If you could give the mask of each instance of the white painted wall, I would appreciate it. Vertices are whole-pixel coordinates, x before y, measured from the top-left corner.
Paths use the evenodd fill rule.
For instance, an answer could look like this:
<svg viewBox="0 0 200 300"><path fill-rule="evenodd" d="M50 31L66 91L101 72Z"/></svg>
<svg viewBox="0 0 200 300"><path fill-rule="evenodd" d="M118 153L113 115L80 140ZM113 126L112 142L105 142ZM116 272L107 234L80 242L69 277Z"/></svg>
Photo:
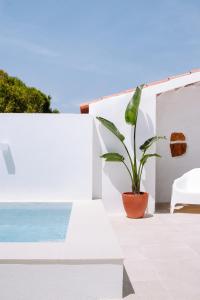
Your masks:
<svg viewBox="0 0 200 300"><path fill-rule="evenodd" d="M93 135L92 139L93 151L93 168L92 166L93 174L92 178L93 182L93 199L101 199L102 197L102 159L100 158L101 154L101 146L95 122L93 122Z"/></svg>
<svg viewBox="0 0 200 300"><path fill-rule="evenodd" d="M160 134L164 133L168 138L168 143L159 143L157 146L157 151L164 157L156 162L156 194L158 202L170 202L172 185L174 180L193 168L197 168L200 167L200 145L199 141L200 115L200 83L186 87L183 87L177 90L166 92L157 97L157 133ZM187 149L186 154L178 157L171 157L169 143L171 132L182 132L186 135Z"/></svg>
<svg viewBox="0 0 200 300"><path fill-rule="evenodd" d="M200 72L196 72L191 74L172 79L165 82L147 87L143 91L140 108L138 129L137 131L138 145L148 138L156 134L156 95L188 84L200 81ZM130 191L131 188L128 176L125 169L121 164L113 163L102 163L102 198L105 208L111 213L124 213L121 198L121 193L125 191ZM130 126L124 122L124 111L133 93L125 93L116 96L116 95L101 100L101 101L90 103L89 108L90 114L94 116L102 116L114 122L122 133L126 136L126 143L131 150L132 144L130 136L131 134ZM150 193L148 209L150 213L153 213L155 209L156 164L155 159L151 159L146 166L144 172L142 180L142 189ZM107 130L101 126L97 120L96 121L98 134L102 149L102 153L109 151L117 151L123 154L125 154L119 141ZM163 135L166 133L161 130L158 132ZM156 150L152 148L152 153Z"/></svg>
<svg viewBox="0 0 200 300"><path fill-rule="evenodd" d="M0 298L4 300L82 300L116 299L121 299L122 295L122 283L123 265L119 264L97 263L86 263L78 264L71 262L71 264L63 263L52 263L48 262L30 263L18 263L0 264Z"/></svg>
<svg viewBox="0 0 200 300"><path fill-rule="evenodd" d="M0 114L0 195L1 201L54 201L84 199L92 199L93 149L92 138L93 124L92 117L88 115L54 114Z"/></svg>

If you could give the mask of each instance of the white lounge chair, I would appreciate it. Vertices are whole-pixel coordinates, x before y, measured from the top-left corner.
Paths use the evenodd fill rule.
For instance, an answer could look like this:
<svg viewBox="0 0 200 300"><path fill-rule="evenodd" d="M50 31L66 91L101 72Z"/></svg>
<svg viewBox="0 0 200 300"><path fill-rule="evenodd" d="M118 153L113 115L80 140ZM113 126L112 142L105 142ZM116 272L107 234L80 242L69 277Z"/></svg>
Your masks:
<svg viewBox="0 0 200 300"><path fill-rule="evenodd" d="M173 213L175 205L179 203L184 204L200 204L200 168L196 168L194 169L193 169L174 181L172 189L172 193L171 202L170 212Z"/></svg>

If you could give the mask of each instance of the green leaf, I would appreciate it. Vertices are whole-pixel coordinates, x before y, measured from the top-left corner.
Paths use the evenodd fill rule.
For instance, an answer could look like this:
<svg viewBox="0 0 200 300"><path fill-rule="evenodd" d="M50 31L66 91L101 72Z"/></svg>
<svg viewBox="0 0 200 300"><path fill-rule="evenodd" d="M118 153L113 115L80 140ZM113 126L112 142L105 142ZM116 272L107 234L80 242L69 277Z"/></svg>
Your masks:
<svg viewBox="0 0 200 300"><path fill-rule="evenodd" d="M129 124L133 125L134 126L136 125L137 121L138 112L140 103L142 90L144 85L140 85L142 86L138 86L135 91L126 109L125 114L125 121Z"/></svg>
<svg viewBox="0 0 200 300"><path fill-rule="evenodd" d="M125 138L120 132L114 124L115 123L113 123L106 119L101 117L95 117L110 131L122 142L123 142Z"/></svg>
<svg viewBox="0 0 200 300"><path fill-rule="evenodd" d="M151 154L147 154L142 157L140 161L142 166L146 163L149 158L154 157L159 157L160 159L161 156L159 154L155 153Z"/></svg>
<svg viewBox="0 0 200 300"><path fill-rule="evenodd" d="M117 153L106 153L104 154L100 157L105 159L105 161L116 162L122 162L124 161L124 157L121 155Z"/></svg>
<svg viewBox="0 0 200 300"><path fill-rule="evenodd" d="M140 150L145 151L155 142L159 141L161 139L166 139L166 137L164 136L156 136L152 137L147 140L140 146Z"/></svg>

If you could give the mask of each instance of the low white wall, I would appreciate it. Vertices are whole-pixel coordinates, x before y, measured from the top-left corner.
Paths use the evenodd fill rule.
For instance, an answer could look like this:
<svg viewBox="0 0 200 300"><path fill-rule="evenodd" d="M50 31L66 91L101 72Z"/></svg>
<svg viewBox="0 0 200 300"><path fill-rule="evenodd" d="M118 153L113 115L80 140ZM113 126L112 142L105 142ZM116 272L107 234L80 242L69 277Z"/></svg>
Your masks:
<svg viewBox="0 0 200 300"><path fill-rule="evenodd" d="M0 114L0 195L1 201L54 201L84 199L92 199L93 153L92 134L93 136L93 121L91 116L87 115L55 114Z"/></svg>
<svg viewBox="0 0 200 300"><path fill-rule="evenodd" d="M199 159L200 151L199 135L200 121L200 83L190 86L181 88L177 90L164 93L157 97L157 134L165 134L168 138L168 143L159 143L157 146L157 151L162 155L162 159L157 160L156 167L156 200L159 202L170 202L172 185L174 180L193 168L200 167L200 157ZM170 136L172 132L182 132L186 135L187 149L186 154L178 157L171 157L169 142L170 144Z"/></svg>
<svg viewBox="0 0 200 300"><path fill-rule="evenodd" d="M87 263L78 264L68 263L51 263L47 262L41 263L18 263L0 264L0 298L3 300L70 300L86 300L109 299L121 299L122 295L122 282L123 266L119 264Z"/></svg>

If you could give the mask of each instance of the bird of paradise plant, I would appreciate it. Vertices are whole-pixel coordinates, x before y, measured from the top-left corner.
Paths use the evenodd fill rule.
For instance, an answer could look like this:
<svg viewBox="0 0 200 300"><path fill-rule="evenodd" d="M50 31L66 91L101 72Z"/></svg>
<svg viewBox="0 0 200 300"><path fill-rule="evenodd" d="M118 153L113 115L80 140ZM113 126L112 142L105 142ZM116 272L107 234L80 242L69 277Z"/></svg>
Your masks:
<svg viewBox="0 0 200 300"><path fill-rule="evenodd" d="M144 85L139 85L136 89L131 99L126 108L125 113L125 122L133 127L133 157L132 157L128 148L125 142L125 137L118 129L113 122L99 116L97 118L101 123L104 126L111 132L115 135L122 144L127 154L128 163L124 156L118 153L114 152L105 153L101 156L105 161L110 162L121 162L125 167L129 175L131 181L132 193L135 194L141 194L141 183L142 175L144 167L147 162L149 158L156 157L158 158L162 156L156 153L149 153L149 150L154 143L166 137L162 136L154 136L146 140L139 148L141 152L141 155L138 162L137 153L137 144L136 140L137 124L139 108L141 99L142 91Z"/></svg>

